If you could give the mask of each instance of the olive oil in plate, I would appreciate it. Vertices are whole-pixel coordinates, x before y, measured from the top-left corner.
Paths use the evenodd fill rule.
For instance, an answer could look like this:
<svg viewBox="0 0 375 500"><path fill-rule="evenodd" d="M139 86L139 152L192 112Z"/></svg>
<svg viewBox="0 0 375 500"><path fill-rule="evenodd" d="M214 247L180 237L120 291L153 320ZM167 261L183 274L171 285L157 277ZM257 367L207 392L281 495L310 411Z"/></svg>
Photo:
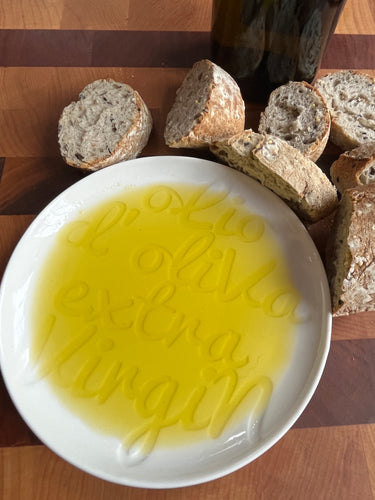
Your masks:
<svg viewBox="0 0 375 500"><path fill-rule="evenodd" d="M32 354L40 379L46 379L55 393L68 408L99 432L118 437L127 451L137 450L145 456L156 447L172 447L216 438L250 417L259 418L266 408L274 388L287 366L292 354L296 322L295 312L300 297L292 282L285 257L263 218L250 212L242 199L226 191L214 191L209 185L169 184L126 188L122 193L92 209L85 210L61 229L41 271L34 294Z"/></svg>

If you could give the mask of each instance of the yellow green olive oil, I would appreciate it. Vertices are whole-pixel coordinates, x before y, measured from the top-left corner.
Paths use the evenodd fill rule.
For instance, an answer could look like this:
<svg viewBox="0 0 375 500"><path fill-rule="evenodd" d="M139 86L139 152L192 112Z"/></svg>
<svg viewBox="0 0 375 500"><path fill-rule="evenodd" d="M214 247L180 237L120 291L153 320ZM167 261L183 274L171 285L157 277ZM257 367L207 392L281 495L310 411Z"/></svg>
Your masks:
<svg viewBox="0 0 375 500"><path fill-rule="evenodd" d="M216 438L250 416L257 417L265 410L276 384L290 360L293 348L299 295L292 282L286 261L265 220L247 210L243 200L224 191L218 192L205 185L169 184L130 188L95 208L83 212L59 231L53 248L40 274L34 297L32 357L41 379L46 379L65 405L99 432L119 437L126 450L139 449L146 454L160 446L180 446L187 443Z"/></svg>

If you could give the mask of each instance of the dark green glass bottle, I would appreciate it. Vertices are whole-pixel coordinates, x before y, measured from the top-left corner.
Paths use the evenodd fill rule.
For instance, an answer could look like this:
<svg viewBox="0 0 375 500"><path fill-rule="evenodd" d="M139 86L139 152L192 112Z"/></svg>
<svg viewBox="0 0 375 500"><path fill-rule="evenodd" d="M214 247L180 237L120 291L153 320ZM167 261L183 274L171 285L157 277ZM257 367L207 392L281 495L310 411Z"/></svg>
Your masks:
<svg viewBox="0 0 375 500"><path fill-rule="evenodd" d="M264 102L273 89L291 80L304 80L312 83L320 64L326 47L336 26L346 0L213 0L213 18L211 38L212 60L229 72L238 81L245 99Z"/></svg>

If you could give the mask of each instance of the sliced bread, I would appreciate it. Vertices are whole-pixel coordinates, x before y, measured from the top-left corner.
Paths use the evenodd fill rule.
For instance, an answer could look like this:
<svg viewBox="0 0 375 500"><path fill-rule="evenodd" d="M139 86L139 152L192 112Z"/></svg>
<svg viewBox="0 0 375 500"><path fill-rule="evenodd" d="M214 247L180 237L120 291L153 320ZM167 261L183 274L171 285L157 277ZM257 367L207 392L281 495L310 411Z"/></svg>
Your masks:
<svg viewBox="0 0 375 500"><path fill-rule="evenodd" d="M370 143L365 143L351 150L341 154L339 158L332 164L330 171L331 179L341 193L343 193L346 189L361 185L365 185L375 183L375 142L368 142Z"/></svg>
<svg viewBox="0 0 375 500"><path fill-rule="evenodd" d="M375 184L364 186L359 186L345 191L336 214L329 240L326 255L326 267L331 291L333 312L336 316L375 310Z"/></svg>
<svg viewBox="0 0 375 500"><path fill-rule="evenodd" d="M296 213L302 219L309 222L314 222L326 216L336 208L338 202L336 190L328 178L317 165L308 159L282 139L274 136L257 134L249 129L226 140L215 143L210 149L216 156L232 167L241 171L259 181L285 201Z"/></svg>
<svg viewBox="0 0 375 500"><path fill-rule="evenodd" d="M239 87L232 77L220 67L208 60L204 59L195 63L186 76L176 93L175 101L167 117L164 135L166 144L173 148L194 148L207 146L220 139L231 136L243 130L245 121L245 105Z"/></svg>
<svg viewBox="0 0 375 500"><path fill-rule="evenodd" d="M137 157L148 142L149 137L152 127L152 120L150 112L139 94L128 85L108 79L109 80L96 80L85 87L79 95L79 100L72 103L65 107L60 118L58 128L58 138L61 155L68 164L83 170L94 171L121 161Z"/></svg>
<svg viewBox="0 0 375 500"><path fill-rule="evenodd" d="M357 71L347 70L344 70L329 74L317 80L315 86L322 95L326 102L331 115L331 141L345 151L352 149L363 143L370 141L375 141L375 79L363 73Z"/></svg>
<svg viewBox="0 0 375 500"><path fill-rule="evenodd" d="M330 131L330 117L328 109L322 97L317 90L306 82L290 82L277 88L270 94L266 109L261 114L259 126L259 132L263 134L270 134L279 137L295 148L312 161L316 161L322 153L328 140Z"/></svg>

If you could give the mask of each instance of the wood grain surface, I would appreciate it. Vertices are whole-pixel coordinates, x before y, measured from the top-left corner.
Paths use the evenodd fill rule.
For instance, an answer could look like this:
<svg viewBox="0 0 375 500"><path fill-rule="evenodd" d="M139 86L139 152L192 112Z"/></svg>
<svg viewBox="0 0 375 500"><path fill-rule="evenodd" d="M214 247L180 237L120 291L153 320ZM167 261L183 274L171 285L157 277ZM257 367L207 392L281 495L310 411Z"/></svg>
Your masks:
<svg viewBox="0 0 375 500"><path fill-rule="evenodd" d="M211 19L211 0L107 0L0 0L0 277L21 235L38 213L58 194L84 176L80 172L65 165L59 155L57 143L57 121L63 107L73 100L86 84L98 78L108 77L127 82L138 90L151 110L154 126L149 143L141 156L176 154L164 145L163 128L176 91L188 69L196 60L209 56L209 35ZM247 466L223 478L193 487L169 490L149 490L118 486L91 476L68 464L43 445L19 416L0 377L0 500L120 500L124 499L231 500L259 499L294 500L326 499L365 500L375 498L375 313L362 313L354 316L334 319L331 349L321 382L308 406L291 430L265 454ZM375 77L375 0L348 0L322 64L319 75L341 68L360 68ZM321 253L330 226L323 223L308 228ZM256 128L262 106L247 102L246 126ZM340 152L330 143L320 164L325 170ZM198 153L204 158L209 153Z"/></svg>

